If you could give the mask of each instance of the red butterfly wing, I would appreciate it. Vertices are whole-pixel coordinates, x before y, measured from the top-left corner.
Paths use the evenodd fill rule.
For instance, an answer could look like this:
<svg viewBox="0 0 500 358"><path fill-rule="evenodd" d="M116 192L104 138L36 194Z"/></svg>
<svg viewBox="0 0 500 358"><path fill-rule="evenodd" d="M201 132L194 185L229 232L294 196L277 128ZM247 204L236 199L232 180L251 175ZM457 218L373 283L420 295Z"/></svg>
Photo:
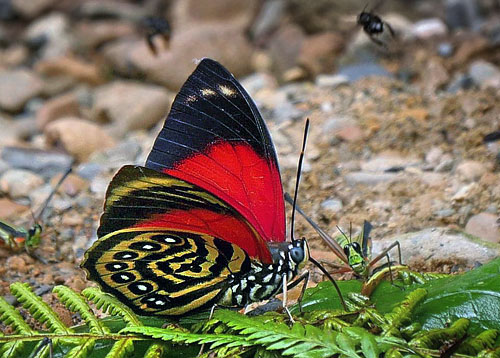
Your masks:
<svg viewBox="0 0 500 358"><path fill-rule="evenodd" d="M173 104L171 110L147 160L146 167L171 175L196 185L215 195L230 205L245 218L266 242L280 242L285 240L285 220L283 192L276 154L269 132L256 106L243 88L227 70L215 61L204 58L182 87ZM239 233L235 232L230 236L223 236L225 240L235 243L234 238ZM268 248L254 247L252 251L264 251ZM262 241L254 240L253 245L265 245Z"/></svg>

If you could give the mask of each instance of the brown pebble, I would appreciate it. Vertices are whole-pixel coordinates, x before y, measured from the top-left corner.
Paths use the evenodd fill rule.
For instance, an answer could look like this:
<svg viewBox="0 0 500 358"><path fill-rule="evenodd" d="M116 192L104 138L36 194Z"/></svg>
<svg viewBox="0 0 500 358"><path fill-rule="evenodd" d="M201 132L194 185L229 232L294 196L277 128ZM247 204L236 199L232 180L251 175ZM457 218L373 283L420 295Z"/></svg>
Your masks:
<svg viewBox="0 0 500 358"><path fill-rule="evenodd" d="M24 274L28 272L29 269L25 261L21 256L16 255L8 258L6 262L7 268L8 266L9 271L12 271Z"/></svg>

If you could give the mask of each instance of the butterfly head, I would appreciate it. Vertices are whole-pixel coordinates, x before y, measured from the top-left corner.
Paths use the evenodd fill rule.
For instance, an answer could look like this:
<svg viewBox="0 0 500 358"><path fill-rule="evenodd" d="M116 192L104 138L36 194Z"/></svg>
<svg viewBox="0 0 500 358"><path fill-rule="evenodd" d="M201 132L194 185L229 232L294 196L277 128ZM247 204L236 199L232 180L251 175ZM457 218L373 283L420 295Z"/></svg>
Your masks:
<svg viewBox="0 0 500 358"><path fill-rule="evenodd" d="M289 249L288 253L290 260L294 263L298 270L301 270L309 260L309 249L307 241L305 238L298 240L293 240L291 244L289 245Z"/></svg>

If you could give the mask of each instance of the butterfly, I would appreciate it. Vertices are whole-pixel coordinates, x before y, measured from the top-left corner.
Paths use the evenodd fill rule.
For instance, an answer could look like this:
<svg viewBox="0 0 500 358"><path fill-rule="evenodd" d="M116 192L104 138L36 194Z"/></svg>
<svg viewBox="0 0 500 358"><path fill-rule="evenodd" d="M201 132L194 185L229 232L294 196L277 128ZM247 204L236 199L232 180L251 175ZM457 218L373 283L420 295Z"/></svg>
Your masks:
<svg viewBox="0 0 500 358"><path fill-rule="evenodd" d="M214 60L203 59L181 88L147 159L145 167L128 165L120 169L109 185L97 234L99 238L87 252L81 265L90 279L98 283L103 290L115 296L140 315L180 316L211 308L215 305L238 307L270 298L282 290L285 295L287 285L305 265L309 258L309 248L305 239L286 241L284 196L276 152L266 125L252 99L228 70Z"/></svg>

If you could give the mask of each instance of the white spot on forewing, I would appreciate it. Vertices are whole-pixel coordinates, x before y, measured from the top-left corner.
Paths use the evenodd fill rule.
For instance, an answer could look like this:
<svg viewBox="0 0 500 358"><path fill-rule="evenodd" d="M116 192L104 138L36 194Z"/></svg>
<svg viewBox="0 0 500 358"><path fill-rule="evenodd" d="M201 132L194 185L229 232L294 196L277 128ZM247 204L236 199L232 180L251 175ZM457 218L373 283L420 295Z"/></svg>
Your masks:
<svg viewBox="0 0 500 358"><path fill-rule="evenodd" d="M122 265L120 264L115 264L114 263L113 268L118 269L122 268Z"/></svg>
<svg viewBox="0 0 500 358"><path fill-rule="evenodd" d="M165 301L161 300L157 300L156 299L155 304L159 306L165 305Z"/></svg>
<svg viewBox="0 0 500 358"><path fill-rule="evenodd" d="M231 97L236 96L236 91L228 87L223 85L219 85L218 87L221 92L226 96Z"/></svg>
<svg viewBox="0 0 500 358"><path fill-rule="evenodd" d="M200 90L202 96L204 97L208 97L216 95L216 92L213 90L209 88L205 88Z"/></svg>
<svg viewBox="0 0 500 358"><path fill-rule="evenodd" d="M168 237L167 236L164 240L165 242L170 243L175 243L176 241L175 239Z"/></svg>
<svg viewBox="0 0 500 358"><path fill-rule="evenodd" d="M132 255L130 254L126 254L122 256L124 260L125 259L128 259L132 257Z"/></svg>
<svg viewBox="0 0 500 358"><path fill-rule="evenodd" d="M147 286L143 285L142 286L141 284L137 286L138 290L142 291L144 291L142 292L147 291Z"/></svg>
<svg viewBox="0 0 500 358"><path fill-rule="evenodd" d="M130 279L130 277L126 275L120 275L120 278L125 281L131 280Z"/></svg>
<svg viewBox="0 0 500 358"><path fill-rule="evenodd" d="M143 249L148 250L152 249L154 247L152 245L146 244L144 246L143 244Z"/></svg>

